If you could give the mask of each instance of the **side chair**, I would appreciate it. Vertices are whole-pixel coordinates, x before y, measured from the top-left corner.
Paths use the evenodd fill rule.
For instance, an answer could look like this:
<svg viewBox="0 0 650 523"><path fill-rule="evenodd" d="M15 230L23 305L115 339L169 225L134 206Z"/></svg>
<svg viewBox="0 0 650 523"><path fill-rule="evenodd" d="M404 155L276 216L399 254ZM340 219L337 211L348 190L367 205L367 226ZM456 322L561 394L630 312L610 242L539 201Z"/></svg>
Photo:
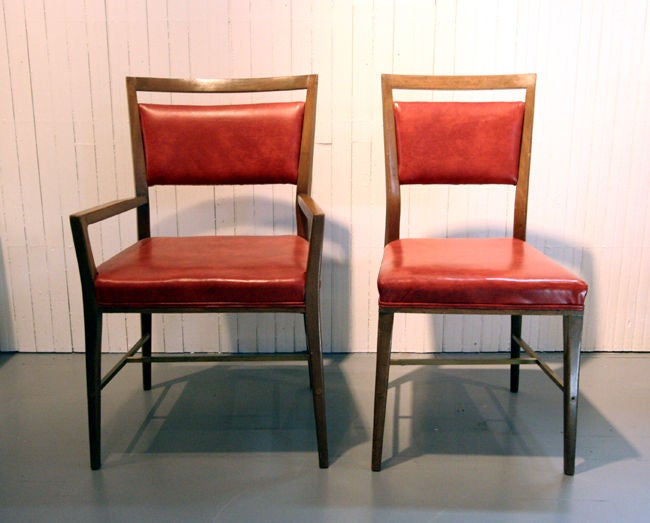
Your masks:
<svg viewBox="0 0 650 523"><path fill-rule="evenodd" d="M390 365L408 365L470 363L491 365L500 362L510 366L510 391L518 392L520 364L536 363L563 392L564 426L564 473L573 476L575 468L578 386L582 329L587 283L526 242L526 223L536 78L534 74L492 76L425 76L385 74L381 76L387 201L383 257L378 276L379 308L372 458L371 468L377 472L381 467ZM400 238L400 215L404 203L400 197L401 186L410 184L505 185L514 186L514 220L512 238ZM511 337L509 357L448 359L433 355L422 358L399 358L390 356L395 313L506 315L510 317ZM563 372L560 377L522 338L522 317L533 315L557 315L563 318ZM427 94L423 101L402 101L395 93L405 90ZM494 101L495 91L519 95L521 100ZM450 92L454 98L450 101L441 101L439 90ZM457 101L471 91L471 100ZM480 92L486 95L477 102Z"/></svg>

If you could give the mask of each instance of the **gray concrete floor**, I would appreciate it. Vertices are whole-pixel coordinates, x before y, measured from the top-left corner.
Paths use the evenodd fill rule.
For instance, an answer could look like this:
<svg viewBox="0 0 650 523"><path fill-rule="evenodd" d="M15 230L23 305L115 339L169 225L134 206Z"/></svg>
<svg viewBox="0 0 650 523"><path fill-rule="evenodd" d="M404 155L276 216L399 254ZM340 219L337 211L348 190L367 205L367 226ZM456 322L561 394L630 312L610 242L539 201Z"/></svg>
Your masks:
<svg viewBox="0 0 650 523"><path fill-rule="evenodd" d="M0 522L187 521L210 522L247 521L308 521L597 522L650 521L650 355L589 354L583 355L576 476L569 478L562 474L561 392L537 368L523 367L520 393L509 394L507 369L496 367L403 367L392 370L383 471L370 472L374 354L327 356L326 377L331 468L319 470L306 368L291 364L160 364L154 367L154 390L142 392L138 366L128 366L103 392L103 469L91 472L88 463L82 355L0 354ZM106 356L106 368L115 356Z"/></svg>

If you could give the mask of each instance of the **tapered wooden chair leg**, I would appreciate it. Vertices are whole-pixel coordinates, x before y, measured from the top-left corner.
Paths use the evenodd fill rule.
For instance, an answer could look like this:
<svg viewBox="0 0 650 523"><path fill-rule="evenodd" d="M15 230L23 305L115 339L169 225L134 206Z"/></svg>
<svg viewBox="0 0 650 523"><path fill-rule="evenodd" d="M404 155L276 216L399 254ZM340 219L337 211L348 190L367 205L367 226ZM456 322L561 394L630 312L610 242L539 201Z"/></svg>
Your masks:
<svg viewBox="0 0 650 523"><path fill-rule="evenodd" d="M98 470L101 466L101 353L102 319L101 313L93 311L85 312L85 354L89 435L91 470Z"/></svg>
<svg viewBox="0 0 650 523"><path fill-rule="evenodd" d="M521 339L522 323L522 315L513 315L511 318L511 358L519 358L521 348L514 338L515 336ZM514 393L518 392L519 388L520 365L516 364L512 364L510 367L510 391Z"/></svg>
<svg viewBox="0 0 650 523"><path fill-rule="evenodd" d="M392 333L394 314L379 313L377 351L376 374L374 409L371 469L378 472L381 468L385 422L391 348Z"/></svg>
<svg viewBox="0 0 650 523"><path fill-rule="evenodd" d="M314 386L314 381L313 377L314 373L313 365L310 348L311 345L309 337L309 328L307 324L307 314L304 318L305 322L305 329L307 334L308 356L307 360L308 362L309 387L313 394Z"/></svg>
<svg viewBox="0 0 650 523"><path fill-rule="evenodd" d="M575 469L575 464L577 429L577 419L579 384L579 375L581 344L583 317L576 315L564 315L563 320L564 348L564 450L564 472L568 475L574 475Z"/></svg>
<svg viewBox="0 0 650 523"><path fill-rule="evenodd" d="M149 313L142 313L140 318L141 322L141 337L148 336L148 340L144 344L141 349L143 357L151 357L152 351L152 342L151 338L152 330L152 315ZM142 362L142 368L143 390L151 390L152 382L151 362Z"/></svg>
<svg viewBox="0 0 650 523"><path fill-rule="evenodd" d="M319 462L320 468L328 468L329 462L327 434L326 407L323 362L321 344L320 311L317 306L310 306L305 314L305 324L308 348L308 355L310 382L312 392L314 413L315 417Z"/></svg>

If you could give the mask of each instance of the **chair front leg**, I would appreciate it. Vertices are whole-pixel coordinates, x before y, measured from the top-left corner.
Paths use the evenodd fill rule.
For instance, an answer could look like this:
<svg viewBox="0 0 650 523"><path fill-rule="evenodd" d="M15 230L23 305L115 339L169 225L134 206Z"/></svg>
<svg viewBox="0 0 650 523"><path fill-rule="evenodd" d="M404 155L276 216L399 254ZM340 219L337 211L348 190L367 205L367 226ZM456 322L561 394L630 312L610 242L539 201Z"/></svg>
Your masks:
<svg viewBox="0 0 650 523"><path fill-rule="evenodd" d="M379 471L381 468L385 421L390 361L394 313L382 313L381 310L379 314L377 348L376 375L374 409L374 413L371 466L373 471Z"/></svg>
<svg viewBox="0 0 650 523"><path fill-rule="evenodd" d="M141 336L143 337L148 336L148 339L141 348L143 357L151 357L152 351L152 341L151 337L152 333L152 315L149 313L143 313L140 315L141 329ZM151 390L152 383L151 362L143 362L142 367L143 389L146 390Z"/></svg>
<svg viewBox="0 0 650 523"><path fill-rule="evenodd" d="M321 337L320 314L318 300L313 300L307 305L304 317L308 350L308 362L310 382L312 393L316 428L319 463L320 468L328 468L329 464L327 434L326 408L323 363L321 344Z"/></svg>
<svg viewBox="0 0 650 523"><path fill-rule="evenodd" d="M85 343L85 355L89 435L91 470L98 470L101 466L101 349L102 327L102 314L89 307L84 311Z"/></svg>
<svg viewBox="0 0 650 523"><path fill-rule="evenodd" d="M520 355L521 348L518 342L515 341L515 336L521 339L522 327L522 315L511 315L511 358L518 358ZM512 364L510 367L510 391L514 393L518 392L519 388L520 366L519 364Z"/></svg>
<svg viewBox="0 0 650 523"><path fill-rule="evenodd" d="M575 469L576 442L577 432L577 417L579 386L579 373L583 319L582 315L564 315L563 320L564 356L563 376L564 380L563 392L564 400L564 471L566 475L574 475Z"/></svg>

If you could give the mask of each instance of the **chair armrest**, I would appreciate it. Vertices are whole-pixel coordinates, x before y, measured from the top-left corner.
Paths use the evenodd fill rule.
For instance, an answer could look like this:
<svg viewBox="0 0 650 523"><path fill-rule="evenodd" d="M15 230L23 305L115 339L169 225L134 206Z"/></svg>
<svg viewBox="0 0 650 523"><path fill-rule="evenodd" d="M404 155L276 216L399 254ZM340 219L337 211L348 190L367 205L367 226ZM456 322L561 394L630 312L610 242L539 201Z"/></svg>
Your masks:
<svg viewBox="0 0 650 523"><path fill-rule="evenodd" d="M324 213L318 204L309 196L305 194L297 194L297 200L298 206L307 223L306 232L306 238L309 242L308 266L307 267L306 284L307 300L310 300L310 295L317 297L320 284L320 277L322 253L324 237Z"/></svg>
<svg viewBox="0 0 650 523"><path fill-rule="evenodd" d="M108 218L138 207L147 203L147 198L140 196L131 198L117 200L104 204L99 205L70 215L70 221L80 221L87 225L101 221Z"/></svg>
<svg viewBox="0 0 650 523"><path fill-rule="evenodd" d="M300 194L297 197L298 206L307 223L306 239L310 241L314 233L323 235L322 234L324 226L324 213L320 207L310 195ZM314 231L314 227L322 229L320 231Z"/></svg>
<svg viewBox="0 0 650 523"><path fill-rule="evenodd" d="M148 198L141 196L118 200L90 208L70 215L70 221L75 250L80 273L84 303L89 303L86 298L94 300L93 285L97 272L88 232L89 225L117 215L148 203Z"/></svg>

